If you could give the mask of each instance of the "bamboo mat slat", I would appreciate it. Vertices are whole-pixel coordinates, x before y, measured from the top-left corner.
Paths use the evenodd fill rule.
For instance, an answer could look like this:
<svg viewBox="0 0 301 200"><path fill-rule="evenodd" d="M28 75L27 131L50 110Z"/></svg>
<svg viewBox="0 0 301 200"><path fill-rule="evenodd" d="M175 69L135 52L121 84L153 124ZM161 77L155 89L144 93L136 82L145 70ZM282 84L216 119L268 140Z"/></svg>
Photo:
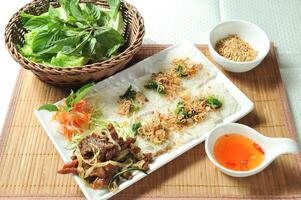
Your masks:
<svg viewBox="0 0 301 200"><path fill-rule="evenodd" d="M71 175L59 175L55 172L63 163L51 142L35 117L33 111L46 102L55 102L66 96L67 91L46 84L40 81L31 73L22 69L18 78L6 122L1 135L0 148L0 199L45 199L62 197L66 199L82 199L83 195ZM256 198L265 199L275 198L280 199L301 199L301 165L300 156L288 155L283 156L274 161L266 170L254 176L247 178L234 178L224 175L210 163L205 154L203 143L199 145L122 192L114 198L119 199L130 199L134 198L145 199L153 198L162 199L168 198L173 199L207 199L252 199ZM278 137L286 137L295 138L295 132L276 58L274 46L272 47L266 59L256 69L246 73L232 73L224 72L255 104L255 109L250 114L239 121L255 128L267 136ZM133 59L130 65L152 55L166 47L162 45L145 45ZM204 45L198 45L199 49L208 56L208 48Z"/></svg>

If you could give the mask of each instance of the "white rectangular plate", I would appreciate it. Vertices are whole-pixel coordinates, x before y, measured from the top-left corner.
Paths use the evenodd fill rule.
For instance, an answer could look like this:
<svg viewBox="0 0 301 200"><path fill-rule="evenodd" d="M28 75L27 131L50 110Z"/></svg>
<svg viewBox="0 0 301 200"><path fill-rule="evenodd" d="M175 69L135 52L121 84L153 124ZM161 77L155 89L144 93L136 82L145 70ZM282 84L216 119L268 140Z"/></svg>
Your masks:
<svg viewBox="0 0 301 200"><path fill-rule="evenodd" d="M150 73L156 68L153 67L159 64L157 63L166 64L173 58L178 57L188 57L195 62L200 62L208 69L216 74L213 79L224 84L229 93L233 96L240 106L240 109L236 112L225 118L221 123L226 123L233 122L238 120L253 110L254 104L219 70L192 44L185 40L178 44L170 47L136 64L131 67L108 78L96 84L92 92L96 92L108 85L118 85L132 82L137 78ZM56 126L55 122L51 121L52 113L45 111L35 111L35 114L62 158L64 162L69 162L72 152L64 148L66 146L67 142L64 137L56 131ZM78 176L74 176L77 183L83 192L87 199L91 200L94 199L107 199L146 176L144 173L137 173L133 178L120 184L117 192L110 192L106 190L94 190L88 187L82 182ZM210 131L200 137L182 146L160 156L156 158L154 162L150 164L149 174L164 165L205 140Z"/></svg>

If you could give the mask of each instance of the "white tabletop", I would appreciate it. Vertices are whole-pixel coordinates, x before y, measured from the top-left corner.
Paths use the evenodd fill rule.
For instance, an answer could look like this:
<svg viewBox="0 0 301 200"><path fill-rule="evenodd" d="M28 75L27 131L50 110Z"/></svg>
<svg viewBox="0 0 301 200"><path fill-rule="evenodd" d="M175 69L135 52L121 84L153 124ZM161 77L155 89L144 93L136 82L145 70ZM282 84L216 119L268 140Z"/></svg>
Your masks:
<svg viewBox="0 0 301 200"><path fill-rule="evenodd" d="M282 78L285 84L297 130L301 130L301 60L301 25L300 21L301 17L301 0L264 0L253 0L251 1L245 0L154 0L150 1L146 0L126 0L138 8L145 20L146 32L144 43L153 44L173 44L185 38L194 43L202 44L207 43L207 36L210 28L221 21L232 19L242 19L250 21L262 27L267 33L270 39L277 46ZM10 100L19 68L19 66L11 57L8 53L4 45L4 29L10 17L20 8L31 0L11 0L4 3L1 7L0 29L1 35L0 55L2 72L0 74L0 87L1 91L0 102L0 127L2 127ZM299 131L299 138L301 138L301 131Z"/></svg>

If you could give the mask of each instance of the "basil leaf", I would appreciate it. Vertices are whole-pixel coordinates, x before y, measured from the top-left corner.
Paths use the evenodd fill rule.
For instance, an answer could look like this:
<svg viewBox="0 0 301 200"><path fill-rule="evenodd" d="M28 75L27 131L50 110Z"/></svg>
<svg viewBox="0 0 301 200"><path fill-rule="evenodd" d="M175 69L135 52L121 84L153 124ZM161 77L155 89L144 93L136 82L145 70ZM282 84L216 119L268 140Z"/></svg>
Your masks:
<svg viewBox="0 0 301 200"><path fill-rule="evenodd" d="M88 8L91 13L91 14L95 20L99 20L101 18L103 14L100 8L94 4L90 3L86 3L86 7Z"/></svg>
<svg viewBox="0 0 301 200"><path fill-rule="evenodd" d="M105 50L99 42L97 42L95 48L95 53L92 57L92 61L95 62L104 60L108 57L105 56L106 51L105 53Z"/></svg>
<svg viewBox="0 0 301 200"><path fill-rule="evenodd" d="M95 31L94 35L98 42L99 42L105 47L110 47L118 44L122 44L124 43L124 39L115 29L107 27L107 28L100 29Z"/></svg>
<svg viewBox="0 0 301 200"><path fill-rule="evenodd" d="M80 43L75 46L76 47L70 48L62 52L63 54L68 55L75 55L80 53L86 44L87 43L88 43L91 38L90 39L91 33L91 32L87 34Z"/></svg>
<svg viewBox="0 0 301 200"><path fill-rule="evenodd" d="M94 36L101 45L105 52L106 52L105 55L106 57L110 57L112 55L117 52L118 48L124 44L124 40L122 36L115 30L112 28L104 28L95 31Z"/></svg>
<svg viewBox="0 0 301 200"><path fill-rule="evenodd" d="M50 34L50 38L49 39L46 43L47 46L51 46L57 42L58 40L63 39L63 37L62 32L58 29L53 29Z"/></svg>
<svg viewBox="0 0 301 200"><path fill-rule="evenodd" d="M119 11L114 19L109 20L108 26L112 27L114 29L120 33L121 34L125 33L124 32L124 28L125 28L123 17L121 12Z"/></svg>
<svg viewBox="0 0 301 200"><path fill-rule="evenodd" d="M85 18L79 5L79 0L70 0L68 1L69 3L69 8L68 6L71 15L76 19L80 21L85 21Z"/></svg>
<svg viewBox="0 0 301 200"><path fill-rule="evenodd" d="M38 16L34 16L29 19L24 25L25 28L29 30L40 29L47 29L47 25L49 20L49 16L47 15L42 15Z"/></svg>
<svg viewBox="0 0 301 200"><path fill-rule="evenodd" d="M73 102L74 103L72 104L77 103L85 97L86 95L91 89L94 85L94 83L91 83L87 84L82 87L75 93L75 97Z"/></svg>
<svg viewBox="0 0 301 200"><path fill-rule="evenodd" d="M75 97L75 93L73 91L72 89L70 95L66 98L65 102L66 106L65 105L65 110L69 112L70 111L74 101Z"/></svg>
<svg viewBox="0 0 301 200"><path fill-rule="evenodd" d="M56 45L52 45L52 46L37 53L39 55L43 56L45 54L56 54L61 48L61 46L54 44Z"/></svg>
<svg viewBox="0 0 301 200"><path fill-rule="evenodd" d="M52 104L45 104L41 106L40 106L38 110L40 111L41 110L46 110L50 112L57 111L58 111L58 109L56 105Z"/></svg>
<svg viewBox="0 0 301 200"><path fill-rule="evenodd" d="M65 46L74 45L72 44L76 43L80 42L81 37L79 34L78 36L74 36L68 37L55 41L54 42L53 44L56 44L61 46Z"/></svg>
<svg viewBox="0 0 301 200"><path fill-rule="evenodd" d="M51 35L47 30L43 30L39 32L35 35L35 36L32 43L32 48L34 53L38 53L38 52L43 50L47 48L48 46L47 44L51 37Z"/></svg>
<svg viewBox="0 0 301 200"><path fill-rule="evenodd" d="M113 17L113 20L116 16L119 10L120 4L120 0L108 0L108 3L110 7L110 15L112 19Z"/></svg>
<svg viewBox="0 0 301 200"><path fill-rule="evenodd" d="M80 102L86 95L91 89L94 85L94 83L90 83L88 84L87 84L82 87L81 87L75 94L72 90L70 94L66 99L65 101L66 107L65 105L65 110L69 112L74 104Z"/></svg>
<svg viewBox="0 0 301 200"><path fill-rule="evenodd" d="M92 56L96 54L96 48L97 40L95 38L91 38L89 42L87 43L86 44L83 49L82 55L84 56L88 56L87 57L92 55Z"/></svg>
<svg viewBox="0 0 301 200"><path fill-rule="evenodd" d="M59 57L59 53L63 48L65 46L73 45L74 43L78 43L80 40L80 36L77 36L73 37L69 37L62 39L61 39L54 41L51 43L49 48L43 50L38 53L40 55L52 53L55 54L57 53L57 56L55 57Z"/></svg>

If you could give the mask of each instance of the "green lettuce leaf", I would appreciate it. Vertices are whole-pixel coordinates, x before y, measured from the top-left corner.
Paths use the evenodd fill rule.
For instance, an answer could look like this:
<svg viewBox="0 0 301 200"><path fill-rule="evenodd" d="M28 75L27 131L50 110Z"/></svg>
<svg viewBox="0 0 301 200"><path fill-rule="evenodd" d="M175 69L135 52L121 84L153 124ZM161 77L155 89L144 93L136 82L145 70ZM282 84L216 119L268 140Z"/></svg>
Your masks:
<svg viewBox="0 0 301 200"><path fill-rule="evenodd" d="M50 64L54 66L63 67L77 66L81 66L85 64L87 62L88 58L80 56L69 56L64 54L60 52L56 55L56 56L52 58Z"/></svg>

